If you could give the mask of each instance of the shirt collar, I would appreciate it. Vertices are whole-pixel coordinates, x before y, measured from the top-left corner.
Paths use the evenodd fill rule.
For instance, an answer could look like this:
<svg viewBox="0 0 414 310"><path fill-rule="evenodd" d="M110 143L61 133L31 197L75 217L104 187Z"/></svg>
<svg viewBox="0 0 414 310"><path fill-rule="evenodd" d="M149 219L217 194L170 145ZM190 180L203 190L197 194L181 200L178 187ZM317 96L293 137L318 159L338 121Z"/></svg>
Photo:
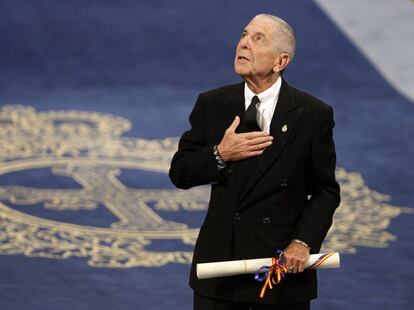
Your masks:
<svg viewBox="0 0 414 310"><path fill-rule="evenodd" d="M244 91L245 101L247 106L245 107L247 108L251 101L254 96L258 96L260 103L275 102L278 98L280 91L282 80L280 76L279 76L275 83L270 87L264 91L258 94L255 94L248 86L246 82L245 84Z"/></svg>

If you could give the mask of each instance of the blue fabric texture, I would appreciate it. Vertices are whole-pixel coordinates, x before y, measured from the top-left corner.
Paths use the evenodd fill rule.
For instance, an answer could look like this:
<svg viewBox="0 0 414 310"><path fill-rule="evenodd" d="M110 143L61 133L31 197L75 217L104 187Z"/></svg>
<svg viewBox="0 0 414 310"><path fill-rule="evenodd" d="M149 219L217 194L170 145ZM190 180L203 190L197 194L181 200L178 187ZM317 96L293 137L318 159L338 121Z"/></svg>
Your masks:
<svg viewBox="0 0 414 310"><path fill-rule="evenodd" d="M393 89L346 37L340 29L311 1L181 1L175 2L160 0L147 1L71 0L55 1L3 0L0 4L0 108L10 105L24 105L40 112L73 110L104 113L128 119L133 126L122 134L123 138L161 139L179 137L188 127L188 117L199 92L240 81L233 69L234 52L241 30L254 15L263 12L280 16L291 24L297 35L297 54L284 76L289 83L322 99L334 108L336 125L334 132L339 167L360 174L370 189L389 196L389 204L404 208L402 214L383 221L384 228L396 238L384 247L378 240L378 249L362 241L355 245L355 252L343 254L341 269L319 271L319 298L312 303L314 309L410 309L413 303L413 216L414 145L414 105ZM188 286L189 264L169 263L160 266L123 268L91 267L83 257L55 258L18 253L13 255L0 252L0 308L9 310L20 309L100 309L192 309L192 292ZM94 211L51 211L38 202L30 206L2 199L12 209L33 216L66 223L105 228L115 221L115 216L100 204ZM0 175L0 186L21 186L48 189L82 189L80 183L39 166ZM174 189L164 172L143 169L139 171L125 167L118 178L123 184L136 189ZM163 219L185 223L190 228L199 228L206 212L163 212ZM146 247L152 251L192 251L192 245L160 238ZM368 211L358 216L370 216Z"/></svg>

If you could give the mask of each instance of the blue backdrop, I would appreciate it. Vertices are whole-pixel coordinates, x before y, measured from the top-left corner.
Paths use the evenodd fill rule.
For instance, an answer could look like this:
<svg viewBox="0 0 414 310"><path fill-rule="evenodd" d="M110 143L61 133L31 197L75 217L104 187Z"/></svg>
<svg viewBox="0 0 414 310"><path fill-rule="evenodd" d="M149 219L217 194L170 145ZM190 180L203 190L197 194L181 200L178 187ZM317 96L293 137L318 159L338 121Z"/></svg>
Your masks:
<svg viewBox="0 0 414 310"><path fill-rule="evenodd" d="M312 1L297 1L129 1L91 0L87 1L3 0L0 4L0 106L19 104L32 107L38 112L56 110L75 110L105 113L122 117L132 122L132 128L123 134L124 138L161 139L180 136L188 127L187 117L199 92L241 80L233 71L233 55L241 30L253 15L264 12L277 15L287 20L296 31L298 44L296 57L286 73L287 82L321 98L334 107L336 124L334 132L339 166L347 170L360 173L369 188L390 197L388 203L406 209L392 219L384 219L379 225L397 238L385 247L375 248L372 243L354 242L355 254L343 254L342 269L319 272L319 298L314 304L314 309L409 309L414 301L412 294L414 273L411 267L414 257L412 246L413 234L412 230L414 198L412 188L414 169L413 157L414 105L394 90L326 15ZM6 254L4 246L0 256L0 309L191 309L193 295L187 285L189 264L168 263L159 267L108 268L90 266L84 257L66 259L33 257L26 253ZM46 210L38 203L30 210L8 199L10 208L40 217L79 224L105 227L113 222L113 215L101 208L96 209L92 220L86 213L66 211L58 215ZM1 175L1 186L28 186L52 188L59 182L59 188L82 188L75 181L60 179L39 168ZM174 189L164 172L136 172L126 169L122 174L123 182L135 188ZM159 239L151 245L153 251L176 249L191 252L192 246ZM181 215L188 225L195 228L200 225L203 216L201 212ZM370 212L355 216L370 217ZM180 215L174 214L171 219L179 219Z"/></svg>

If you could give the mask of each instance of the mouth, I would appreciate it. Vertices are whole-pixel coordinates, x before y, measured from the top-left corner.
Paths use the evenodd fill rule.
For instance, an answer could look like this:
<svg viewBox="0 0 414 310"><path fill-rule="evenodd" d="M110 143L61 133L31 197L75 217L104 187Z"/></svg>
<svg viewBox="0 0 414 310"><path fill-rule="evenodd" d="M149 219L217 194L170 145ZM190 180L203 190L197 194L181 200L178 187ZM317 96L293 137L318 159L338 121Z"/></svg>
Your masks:
<svg viewBox="0 0 414 310"><path fill-rule="evenodd" d="M242 62L246 61L250 61L250 59L244 56L238 56L237 59L238 61L242 61Z"/></svg>

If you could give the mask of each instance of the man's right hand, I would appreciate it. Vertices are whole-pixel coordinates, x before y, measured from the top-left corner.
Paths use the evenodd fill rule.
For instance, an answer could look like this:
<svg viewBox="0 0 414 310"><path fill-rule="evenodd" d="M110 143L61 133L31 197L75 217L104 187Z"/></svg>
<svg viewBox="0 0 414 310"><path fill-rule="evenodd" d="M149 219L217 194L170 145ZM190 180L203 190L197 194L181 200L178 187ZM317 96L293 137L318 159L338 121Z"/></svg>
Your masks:
<svg viewBox="0 0 414 310"><path fill-rule="evenodd" d="M244 133L237 134L235 131L240 123L240 119L237 115L233 122L230 126L225 132L224 136L220 143L217 147L221 157L225 161L236 161L251 157L258 156L262 154L265 148L270 146L272 143L273 137L268 134L268 133L260 131Z"/></svg>

